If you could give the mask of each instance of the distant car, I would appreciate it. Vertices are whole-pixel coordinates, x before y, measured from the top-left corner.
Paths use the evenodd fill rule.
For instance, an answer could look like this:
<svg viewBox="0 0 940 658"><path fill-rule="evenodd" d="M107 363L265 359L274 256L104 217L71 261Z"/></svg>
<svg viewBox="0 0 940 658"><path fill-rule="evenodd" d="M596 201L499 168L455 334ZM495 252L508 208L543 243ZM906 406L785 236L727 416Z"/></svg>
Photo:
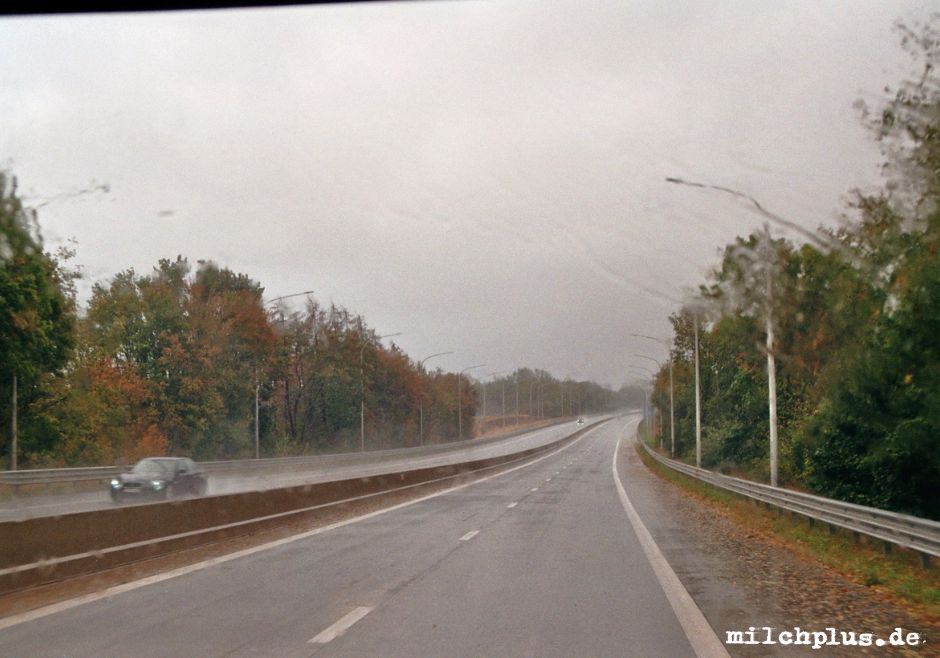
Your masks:
<svg viewBox="0 0 940 658"><path fill-rule="evenodd" d="M579 417L577 420L577 424L581 425L585 422L583 417Z"/></svg>
<svg viewBox="0 0 940 658"><path fill-rule="evenodd" d="M153 499L164 500L171 496L186 495L204 495L207 490L207 476L192 459L184 458L159 457L142 459L127 473L123 473L110 481L110 494L113 501L118 502L129 500Z"/></svg>

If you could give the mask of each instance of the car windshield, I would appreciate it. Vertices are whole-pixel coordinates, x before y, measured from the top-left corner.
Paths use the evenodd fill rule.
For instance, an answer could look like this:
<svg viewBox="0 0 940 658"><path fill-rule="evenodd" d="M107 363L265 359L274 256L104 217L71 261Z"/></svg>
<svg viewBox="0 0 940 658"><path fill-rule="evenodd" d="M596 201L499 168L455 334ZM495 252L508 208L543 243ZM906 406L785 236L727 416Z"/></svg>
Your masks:
<svg viewBox="0 0 940 658"><path fill-rule="evenodd" d="M131 472L140 475L168 476L173 474L174 467L174 463L169 461L153 459L144 459L137 463L133 468Z"/></svg>
<svg viewBox="0 0 940 658"><path fill-rule="evenodd" d="M312 2L152 2L119 10L80 0L74 14L41 2L5 2L0 26L0 655L687 656L803 655L847 638L832 654L871 651L897 629L906 639L890 651L940 653L940 204L940 0L552 0ZM930 647L908 646L909 631L930 637ZM808 632L811 647L785 647Z"/></svg>

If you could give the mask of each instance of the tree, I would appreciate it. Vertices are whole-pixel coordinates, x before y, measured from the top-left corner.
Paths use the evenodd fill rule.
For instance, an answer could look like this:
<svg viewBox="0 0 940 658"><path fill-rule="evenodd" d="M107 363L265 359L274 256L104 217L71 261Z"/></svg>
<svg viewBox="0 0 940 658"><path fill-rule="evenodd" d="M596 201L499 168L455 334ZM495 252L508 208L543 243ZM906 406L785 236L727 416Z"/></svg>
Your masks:
<svg viewBox="0 0 940 658"><path fill-rule="evenodd" d="M87 350L114 369L131 371L148 391L151 406L159 410L158 430L166 437L171 451L200 458L247 455L253 452L253 411L254 389L268 365L274 346L274 333L261 301L262 287L248 277L203 261L193 276L187 259L178 256L175 260L162 259L151 276L142 277L130 270L116 275L107 287L99 284L94 289L87 316Z"/></svg>
<svg viewBox="0 0 940 658"><path fill-rule="evenodd" d="M44 252L35 212L24 207L16 192L16 180L0 170L0 362L5 370L0 381L0 420L5 428L11 427L13 378L17 383L18 409L27 411L42 395L40 387L47 379L66 365L73 345L74 311L74 298L66 293L67 280L55 259ZM27 453L40 451L49 447L50 438L44 431L45 419L26 414L17 414L20 422L20 449ZM5 451L12 461L11 444L10 440L4 442Z"/></svg>
<svg viewBox="0 0 940 658"><path fill-rule="evenodd" d="M811 454L810 485L815 489L847 500L940 519L940 502L934 493L940 477L940 300L940 216L935 212L898 268L885 311L875 317L858 348L851 353L829 379L840 383L829 388L827 397L807 426L806 437Z"/></svg>
<svg viewBox="0 0 940 658"><path fill-rule="evenodd" d="M95 464L131 464L141 457L165 455L169 447L168 439L159 428L159 416L152 389L132 366L89 352L77 354L66 376L57 379L45 398L36 405L52 423L58 440L53 450L44 455L43 462L49 466L73 466Z"/></svg>
<svg viewBox="0 0 940 658"><path fill-rule="evenodd" d="M914 80L902 82L882 111L867 115L886 151L889 180L884 191L871 195L857 194L852 206L859 218L800 247L751 235L731 243L701 296L711 310L711 320L701 336L705 463L759 473L766 458L766 379L761 377L762 336L774 330L773 353L776 358L782 471L786 480L807 486L822 495L940 519L940 502L934 493L940 473L940 235L940 82L935 75L940 61L940 32L934 23L915 30L900 26L904 44L920 57L921 71ZM673 316L679 448L689 447L692 390L690 322L686 311Z"/></svg>

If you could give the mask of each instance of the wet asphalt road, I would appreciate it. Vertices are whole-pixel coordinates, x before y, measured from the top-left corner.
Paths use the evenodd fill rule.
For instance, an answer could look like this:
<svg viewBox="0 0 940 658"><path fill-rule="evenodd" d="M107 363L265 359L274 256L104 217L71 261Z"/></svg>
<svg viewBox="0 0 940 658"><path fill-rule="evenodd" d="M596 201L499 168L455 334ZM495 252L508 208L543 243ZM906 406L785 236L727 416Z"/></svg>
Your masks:
<svg viewBox="0 0 940 658"><path fill-rule="evenodd" d="M0 630L0 655L7 656L497 656L689 656L693 651L623 511L611 472L612 456L625 422L617 419L591 431L568 448L517 470L347 525Z"/></svg>

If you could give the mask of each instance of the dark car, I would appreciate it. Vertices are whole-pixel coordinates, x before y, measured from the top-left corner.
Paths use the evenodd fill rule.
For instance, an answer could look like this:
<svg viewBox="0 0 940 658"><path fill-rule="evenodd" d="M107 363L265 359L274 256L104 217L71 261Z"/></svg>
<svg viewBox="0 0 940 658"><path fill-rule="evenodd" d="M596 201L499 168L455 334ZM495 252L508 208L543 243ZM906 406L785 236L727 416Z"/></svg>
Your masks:
<svg viewBox="0 0 940 658"><path fill-rule="evenodd" d="M171 496L186 495L205 495L207 488L207 477L194 461L187 458L160 457L143 459L136 464L129 473L124 473L111 480L110 487L111 498L115 501L138 500L149 499L164 500Z"/></svg>

